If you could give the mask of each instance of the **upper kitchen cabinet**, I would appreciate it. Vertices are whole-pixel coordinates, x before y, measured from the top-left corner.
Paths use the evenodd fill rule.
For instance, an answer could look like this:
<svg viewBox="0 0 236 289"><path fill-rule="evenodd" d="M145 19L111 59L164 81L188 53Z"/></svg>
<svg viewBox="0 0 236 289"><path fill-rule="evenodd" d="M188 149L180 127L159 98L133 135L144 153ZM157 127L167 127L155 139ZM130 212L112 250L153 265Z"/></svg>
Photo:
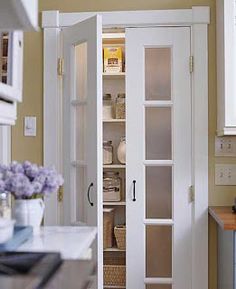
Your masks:
<svg viewBox="0 0 236 289"><path fill-rule="evenodd" d="M218 109L217 120L217 135L236 135L236 87L235 74L236 70L235 41L235 0L217 0L217 13L216 17L217 25L217 92Z"/></svg>
<svg viewBox="0 0 236 289"><path fill-rule="evenodd" d="M6 124L7 125L14 125L17 117L16 110L17 102L22 101L22 97L23 55L23 31L37 30L38 24L38 0L10 0L8 1L0 1L0 125Z"/></svg>
<svg viewBox="0 0 236 289"><path fill-rule="evenodd" d="M1 0L0 3L0 29L13 30L28 30L37 29L38 25L38 0Z"/></svg>

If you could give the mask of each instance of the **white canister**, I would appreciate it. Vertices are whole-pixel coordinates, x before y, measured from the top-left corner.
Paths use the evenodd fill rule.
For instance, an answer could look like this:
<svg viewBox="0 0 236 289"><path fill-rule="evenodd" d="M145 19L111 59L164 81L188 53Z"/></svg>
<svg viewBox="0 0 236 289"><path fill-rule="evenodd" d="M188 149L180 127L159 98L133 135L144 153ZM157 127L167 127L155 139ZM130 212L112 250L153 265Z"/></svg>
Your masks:
<svg viewBox="0 0 236 289"><path fill-rule="evenodd" d="M118 161L122 164L125 164L126 162L126 142L125 137L122 137L120 140L119 147L118 145L117 152L117 157Z"/></svg>

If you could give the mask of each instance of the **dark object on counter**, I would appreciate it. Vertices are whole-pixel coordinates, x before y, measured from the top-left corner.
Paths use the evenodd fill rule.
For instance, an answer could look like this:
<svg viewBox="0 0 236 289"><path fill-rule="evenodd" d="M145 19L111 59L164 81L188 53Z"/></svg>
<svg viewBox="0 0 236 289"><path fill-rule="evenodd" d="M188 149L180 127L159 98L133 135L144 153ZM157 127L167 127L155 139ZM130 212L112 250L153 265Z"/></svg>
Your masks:
<svg viewBox="0 0 236 289"><path fill-rule="evenodd" d="M33 233L33 230L31 226L15 226L14 229L13 237L8 241L2 244L0 244L0 252L11 251L15 250L23 243L31 237Z"/></svg>
<svg viewBox="0 0 236 289"><path fill-rule="evenodd" d="M42 288L58 269L62 263L60 253L47 253L25 252L5 252L0 254L0 285L1 283L1 278L8 278L8 279L16 277L23 277L25 276L35 278L36 280L33 287L28 287L34 289L38 289Z"/></svg>

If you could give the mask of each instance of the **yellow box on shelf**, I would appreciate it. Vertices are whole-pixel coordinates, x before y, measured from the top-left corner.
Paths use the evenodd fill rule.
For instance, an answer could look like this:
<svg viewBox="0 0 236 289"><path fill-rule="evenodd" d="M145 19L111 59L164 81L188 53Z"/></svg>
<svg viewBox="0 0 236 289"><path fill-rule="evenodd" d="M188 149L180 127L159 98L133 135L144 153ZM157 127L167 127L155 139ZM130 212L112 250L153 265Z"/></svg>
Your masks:
<svg viewBox="0 0 236 289"><path fill-rule="evenodd" d="M117 73L122 72L122 48L120 47L104 47L104 72L107 73Z"/></svg>

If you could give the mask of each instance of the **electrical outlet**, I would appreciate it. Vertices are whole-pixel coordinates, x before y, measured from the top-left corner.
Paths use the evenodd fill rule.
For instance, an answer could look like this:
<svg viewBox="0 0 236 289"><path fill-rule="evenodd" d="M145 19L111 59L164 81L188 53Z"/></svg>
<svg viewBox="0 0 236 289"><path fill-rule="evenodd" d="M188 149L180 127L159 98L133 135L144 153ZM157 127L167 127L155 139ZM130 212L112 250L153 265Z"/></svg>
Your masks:
<svg viewBox="0 0 236 289"><path fill-rule="evenodd" d="M226 164L216 164L215 167L215 185L236 185L236 165Z"/></svg>
<svg viewBox="0 0 236 289"><path fill-rule="evenodd" d="M215 156L227 156L236 157L236 137L227 136L221 137L217 137L216 135L215 140Z"/></svg>

